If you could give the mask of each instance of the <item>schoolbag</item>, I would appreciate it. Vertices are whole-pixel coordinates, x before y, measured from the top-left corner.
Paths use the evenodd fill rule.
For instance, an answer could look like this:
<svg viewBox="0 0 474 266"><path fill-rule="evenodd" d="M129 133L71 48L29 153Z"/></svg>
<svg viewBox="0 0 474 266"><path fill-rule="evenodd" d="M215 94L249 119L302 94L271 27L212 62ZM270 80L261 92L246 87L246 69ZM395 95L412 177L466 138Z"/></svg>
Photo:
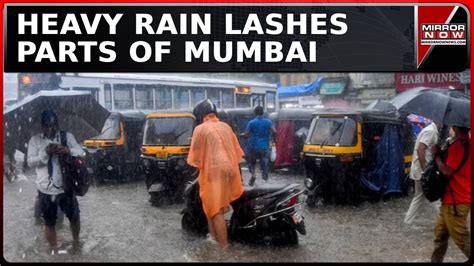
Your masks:
<svg viewBox="0 0 474 266"><path fill-rule="evenodd" d="M90 176L84 159L77 157L69 155L63 155L59 157L62 169L63 179L63 189L67 195L78 196L84 196L87 192L89 188L90 182ZM67 146L67 139L65 131L60 131L61 144L64 146Z"/></svg>
<svg viewBox="0 0 474 266"><path fill-rule="evenodd" d="M453 173L450 177L446 177L439 169L434 157L432 161L430 161L423 172L420 180L424 196L431 202L438 200L443 196L450 181L456 172L457 172L463 167L467 160L469 156L469 143L466 141L464 141L464 153L463 158L459 166L455 169ZM448 148L440 153L441 158L445 161ZM453 193L452 188L450 193ZM454 201L454 195L452 195L453 199Z"/></svg>

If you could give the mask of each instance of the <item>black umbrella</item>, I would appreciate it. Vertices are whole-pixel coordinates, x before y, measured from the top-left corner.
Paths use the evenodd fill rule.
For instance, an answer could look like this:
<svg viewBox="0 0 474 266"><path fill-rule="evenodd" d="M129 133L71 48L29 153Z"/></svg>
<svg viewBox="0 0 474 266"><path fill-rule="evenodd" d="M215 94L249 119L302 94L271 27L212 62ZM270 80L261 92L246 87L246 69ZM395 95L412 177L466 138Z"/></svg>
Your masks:
<svg viewBox="0 0 474 266"><path fill-rule="evenodd" d="M367 106L366 109L372 110L391 111L396 111L397 109L392 103L386 100L382 100L378 99L374 101Z"/></svg>
<svg viewBox="0 0 474 266"><path fill-rule="evenodd" d="M4 130L3 134L5 150L17 149L22 152L26 152L29 139L34 135L41 132L40 118L42 111L49 109L55 111L58 116L60 129L71 132L79 142L95 136L99 134L104 122L111 113L98 103L89 92L73 91L59 91L41 91L33 95L26 97L21 101L5 109L3 114L4 124Z"/></svg>
<svg viewBox="0 0 474 266"><path fill-rule="evenodd" d="M468 96L460 92L445 89L427 88L421 87L403 92L396 96L390 101L397 109L401 113L413 113L442 123L449 126L460 126L470 128L470 100Z"/></svg>

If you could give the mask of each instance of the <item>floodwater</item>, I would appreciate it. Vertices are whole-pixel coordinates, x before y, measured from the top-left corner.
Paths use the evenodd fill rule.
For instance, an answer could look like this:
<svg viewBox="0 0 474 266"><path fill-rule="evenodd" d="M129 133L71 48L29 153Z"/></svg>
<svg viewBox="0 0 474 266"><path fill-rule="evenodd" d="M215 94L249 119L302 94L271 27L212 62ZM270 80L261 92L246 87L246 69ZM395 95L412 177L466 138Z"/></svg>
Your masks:
<svg viewBox="0 0 474 266"><path fill-rule="evenodd" d="M10 262L428 262L433 248L433 233L436 210L426 205L412 225L404 225L403 219L412 196L373 203L364 203L358 206L319 206L313 209L303 205L302 211L307 229L307 236L299 235L299 245L295 247L271 247L242 243L233 243L229 252L223 254L215 244L208 241L203 237L188 234L181 229L181 211L184 204L170 205L158 208L151 207L143 180L125 183L110 183L96 187L92 186L87 195L78 198L81 211L81 250L75 253L70 250L72 238L66 218L63 227L58 228L58 243L61 254L51 255L44 234L42 225L35 225L33 215L33 206L36 192L32 171L26 174L27 179L10 183L4 180L3 257ZM303 189L303 174L271 173L268 183L300 183ZM467 260L450 239L445 262L463 262ZM243 169L244 180L246 185L249 178L248 169ZM264 183L258 175L256 185Z"/></svg>

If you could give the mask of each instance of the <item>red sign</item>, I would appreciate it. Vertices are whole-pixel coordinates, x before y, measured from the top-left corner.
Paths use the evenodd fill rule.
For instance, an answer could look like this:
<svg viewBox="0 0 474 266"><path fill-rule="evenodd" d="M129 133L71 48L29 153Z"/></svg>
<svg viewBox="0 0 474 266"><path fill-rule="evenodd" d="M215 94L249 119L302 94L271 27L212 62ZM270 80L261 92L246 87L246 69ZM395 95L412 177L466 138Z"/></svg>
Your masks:
<svg viewBox="0 0 474 266"><path fill-rule="evenodd" d="M460 89L464 89L464 84L461 83L461 73L395 73L395 79L396 91L399 92L418 87L432 87L450 89L448 88Z"/></svg>

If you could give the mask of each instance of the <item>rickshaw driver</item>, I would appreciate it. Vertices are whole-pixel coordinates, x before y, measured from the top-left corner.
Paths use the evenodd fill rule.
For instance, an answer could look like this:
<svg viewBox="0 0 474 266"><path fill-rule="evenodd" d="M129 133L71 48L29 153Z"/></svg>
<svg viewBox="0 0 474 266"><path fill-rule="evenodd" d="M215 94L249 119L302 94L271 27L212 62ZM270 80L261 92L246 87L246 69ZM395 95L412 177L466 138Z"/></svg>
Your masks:
<svg viewBox="0 0 474 266"><path fill-rule="evenodd" d="M270 119L263 117L264 111L263 107L259 105L254 110L256 117L248 123L246 131L243 135L245 137L250 137L249 141L249 145L250 143L248 154L245 156L248 160L249 166L249 170L251 174L251 178L249 182L250 187L254 185L256 179L255 166L257 159L259 160L262 173L263 180L268 181L268 165L270 156L269 141L271 131L274 140L277 132Z"/></svg>

